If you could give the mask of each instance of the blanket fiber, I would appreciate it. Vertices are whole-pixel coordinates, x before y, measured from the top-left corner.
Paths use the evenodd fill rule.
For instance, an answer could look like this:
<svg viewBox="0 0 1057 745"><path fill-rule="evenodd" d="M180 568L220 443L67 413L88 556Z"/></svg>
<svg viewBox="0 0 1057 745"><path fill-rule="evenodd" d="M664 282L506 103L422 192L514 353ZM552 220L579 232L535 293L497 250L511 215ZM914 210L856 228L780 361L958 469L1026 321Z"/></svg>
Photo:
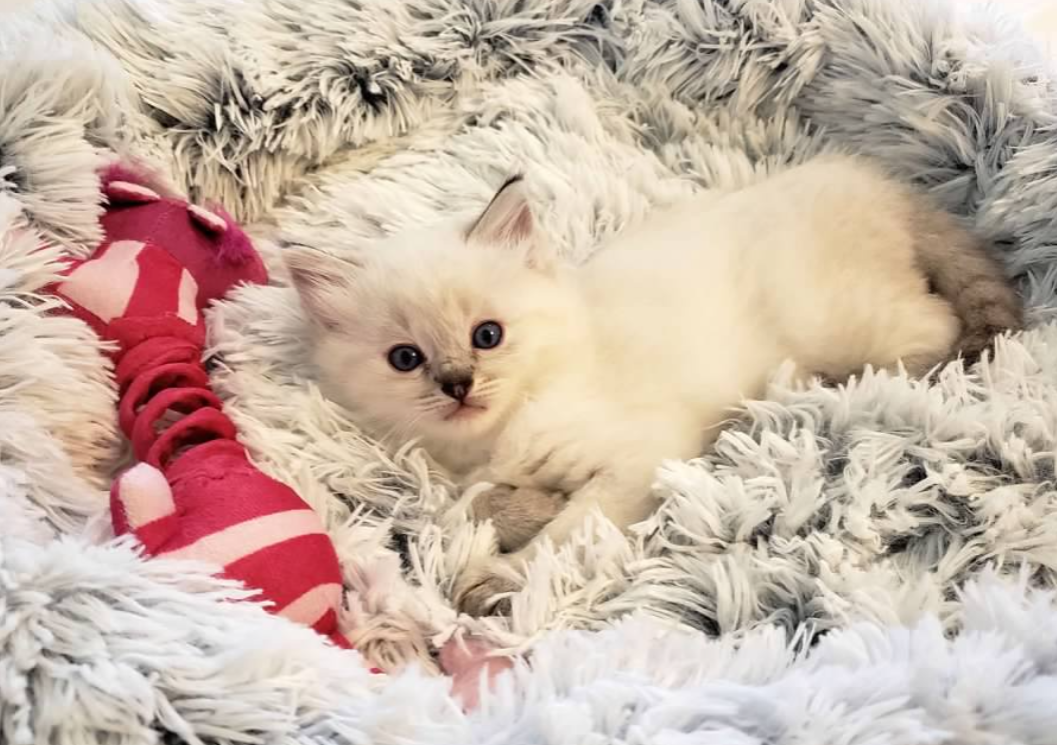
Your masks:
<svg viewBox="0 0 1057 745"><path fill-rule="evenodd" d="M0 741L8 745L195 743L513 743L973 745L1057 743L1057 484L1057 78L1023 31L996 11L925 0L28 0L0 13ZM277 259L284 240L341 254L409 225L478 209L509 173L523 171L547 229L571 261L583 260L608 236L700 188L736 188L829 148L869 154L924 187L994 240L1029 302L1032 324L971 370L952 362L929 383L869 371L843 388L792 388L779 373L765 401L750 402L713 450L694 462L667 464L657 476L664 507L627 537L597 519L569 547L544 553L530 568L510 619L460 619L449 602L453 580L471 558L492 551L492 528L468 523L458 494L414 447L385 453L319 393L306 360L303 319ZM134 544L108 535L105 492L122 456L106 352L82 323L50 314L56 303L40 293L62 255L86 255L100 238L96 169L115 156L145 160L198 201L218 200L248 225L276 276L273 286L245 288L212 311L212 376L260 467L295 487L324 518L344 563L349 605L343 619L364 655L394 674L370 677L358 658L268 613L206 567L143 558ZM431 660L438 643L468 630L530 655L472 715L463 713Z"/></svg>

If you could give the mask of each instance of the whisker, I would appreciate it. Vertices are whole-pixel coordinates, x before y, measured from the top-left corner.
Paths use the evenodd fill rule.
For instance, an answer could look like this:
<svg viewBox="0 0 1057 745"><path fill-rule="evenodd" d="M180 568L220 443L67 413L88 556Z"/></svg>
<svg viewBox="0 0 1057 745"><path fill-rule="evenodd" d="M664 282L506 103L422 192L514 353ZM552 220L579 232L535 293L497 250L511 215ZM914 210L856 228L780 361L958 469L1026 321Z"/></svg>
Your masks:
<svg viewBox="0 0 1057 745"><path fill-rule="evenodd" d="M492 393L502 388L504 384L503 379L489 379L476 385L475 389L477 393L484 394Z"/></svg>
<svg viewBox="0 0 1057 745"><path fill-rule="evenodd" d="M439 410L448 407L452 402L447 399L434 399L431 403L425 406L421 406L417 409L422 412L429 412Z"/></svg>
<svg viewBox="0 0 1057 745"><path fill-rule="evenodd" d="M398 442L402 444L419 435L416 429L423 420L444 411L453 405L453 400L437 391L424 391L414 397L411 416L401 421L395 422L386 430L385 439ZM486 406L491 403L491 399L508 387L506 379L489 377L476 379L473 395L477 402Z"/></svg>

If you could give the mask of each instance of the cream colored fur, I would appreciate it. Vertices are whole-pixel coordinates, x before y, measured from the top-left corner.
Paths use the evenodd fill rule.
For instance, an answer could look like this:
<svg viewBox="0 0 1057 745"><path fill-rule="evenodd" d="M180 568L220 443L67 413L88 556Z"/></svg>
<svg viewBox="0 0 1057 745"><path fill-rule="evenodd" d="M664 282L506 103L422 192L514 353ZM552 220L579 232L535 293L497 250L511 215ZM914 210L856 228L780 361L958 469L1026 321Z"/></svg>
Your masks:
<svg viewBox="0 0 1057 745"><path fill-rule="evenodd" d="M531 556L539 539L563 542L596 509L622 528L644 519L655 506L650 496L655 470L665 460L698 456L743 399L760 396L769 376L788 359L805 375L845 376L867 365L892 366L901 361L918 374L950 356L962 326L950 303L931 292L918 261L914 220L923 208L916 195L857 158L830 155L734 193L705 193L622 234L581 267L565 266L550 256L545 237L537 234L522 183L508 185L471 229L464 222L397 236L361 255L356 266L335 267L334 260L304 248L286 252L294 281L315 323L316 356L326 391L382 437L418 438L435 459L468 480L501 484L507 504L522 492L526 501L557 513L533 542L464 578L461 601L473 613L487 610L495 594L512 588L510 567ZM468 402L483 408L475 416L446 420L460 405L440 392L432 374L448 363L473 368L474 387ZM398 343L416 343L430 362L411 374L396 372L386 361L387 350ZM495 350L473 350L470 341L473 327L487 318L505 326L505 341ZM556 491L569 499L539 499Z"/></svg>

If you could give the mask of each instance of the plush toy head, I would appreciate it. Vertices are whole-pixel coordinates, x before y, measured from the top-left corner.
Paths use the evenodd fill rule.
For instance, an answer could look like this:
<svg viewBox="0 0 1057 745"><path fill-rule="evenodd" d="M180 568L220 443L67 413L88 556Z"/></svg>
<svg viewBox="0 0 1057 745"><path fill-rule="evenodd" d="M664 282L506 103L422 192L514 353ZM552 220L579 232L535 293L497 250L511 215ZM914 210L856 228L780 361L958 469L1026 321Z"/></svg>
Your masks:
<svg viewBox="0 0 1057 745"><path fill-rule="evenodd" d="M110 204L102 220L107 242L134 241L155 245L165 250L192 275L198 287L196 304L200 310L212 300L223 297L236 283L266 284L268 279L265 267L249 238L227 213L220 209L200 207L168 194L147 175L123 166L112 166L102 176L103 191Z"/></svg>

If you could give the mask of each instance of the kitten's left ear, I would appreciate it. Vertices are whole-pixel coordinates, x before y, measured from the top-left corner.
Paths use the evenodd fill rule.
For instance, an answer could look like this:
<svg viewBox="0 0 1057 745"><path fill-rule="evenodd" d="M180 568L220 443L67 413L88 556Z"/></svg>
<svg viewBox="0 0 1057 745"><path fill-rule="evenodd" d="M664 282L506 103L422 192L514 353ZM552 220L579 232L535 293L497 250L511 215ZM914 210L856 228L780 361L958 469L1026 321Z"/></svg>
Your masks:
<svg viewBox="0 0 1057 745"><path fill-rule="evenodd" d="M340 326L344 309L342 301L353 288L352 279L362 267L356 260L340 259L304 245L287 244L280 253L288 271L293 287L297 290L303 306L313 320L328 329Z"/></svg>
<svg viewBox="0 0 1057 745"><path fill-rule="evenodd" d="M524 251L528 265L538 269L549 269L553 258L543 238L539 233L522 176L518 175L507 180L500 188L489 204L466 233L466 240L471 243L516 248Z"/></svg>

